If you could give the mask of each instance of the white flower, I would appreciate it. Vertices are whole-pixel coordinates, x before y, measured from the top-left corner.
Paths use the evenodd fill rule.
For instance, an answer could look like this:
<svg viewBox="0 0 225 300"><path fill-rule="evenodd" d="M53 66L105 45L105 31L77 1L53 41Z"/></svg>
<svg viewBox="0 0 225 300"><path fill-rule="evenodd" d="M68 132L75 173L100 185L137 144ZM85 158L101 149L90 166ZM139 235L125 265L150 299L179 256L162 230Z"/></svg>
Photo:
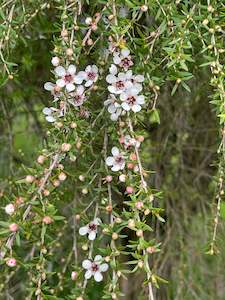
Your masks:
<svg viewBox="0 0 225 300"><path fill-rule="evenodd" d="M118 117L121 115L122 111L121 105L118 103L116 98L115 95L111 94L110 94L109 98L105 101L104 100L104 105L109 107L107 107L108 112L112 115L110 117L112 121L117 121Z"/></svg>
<svg viewBox="0 0 225 300"><path fill-rule="evenodd" d="M123 142L126 149L132 146L136 146L138 149L140 146L140 142L136 140L137 139L131 137L130 135L126 135L124 138L124 141Z"/></svg>
<svg viewBox="0 0 225 300"><path fill-rule="evenodd" d="M52 123L56 121L56 118L51 114L55 114L53 113L59 111L53 107L47 108L49 107L45 107L42 111L44 113L45 117L48 122Z"/></svg>
<svg viewBox="0 0 225 300"><path fill-rule="evenodd" d="M98 77L98 67L95 65L88 65L85 70L86 71L80 71L77 75L77 79L79 82L80 85L83 81L84 80L86 81L85 86L86 87L90 87L93 83L97 81Z"/></svg>
<svg viewBox="0 0 225 300"><path fill-rule="evenodd" d="M86 270L87 270L85 273L85 277L86 279L90 279L93 275L96 282L101 282L103 279L102 272L106 272L108 269L108 264L106 263L101 264L102 258L102 256L100 255L96 255L94 259L94 261L88 260L88 259L83 261L82 263L82 267Z"/></svg>
<svg viewBox="0 0 225 300"><path fill-rule="evenodd" d="M11 204L7 204L5 207L5 210L6 214L11 215L15 212L15 208L14 204L10 203Z"/></svg>
<svg viewBox="0 0 225 300"><path fill-rule="evenodd" d="M55 68L55 72L56 74L59 78L56 82L57 85L62 88L63 87L65 87L68 92L70 92L74 90L75 88L74 82L75 83L79 84L80 81L75 74L76 72L76 66L72 65L68 65L70 66L66 69L62 66L59 66Z"/></svg>
<svg viewBox="0 0 225 300"><path fill-rule="evenodd" d="M60 61L59 57L56 57L56 56L52 58L51 61L52 65L56 67L57 66L59 65Z"/></svg>
<svg viewBox="0 0 225 300"><path fill-rule="evenodd" d="M127 73L121 72L117 74L117 68L116 66L112 64L109 70L110 72L111 73L106 76L106 81L110 84L108 87L109 92L115 94L120 94L133 86L132 82L129 80L127 79L130 79L129 73L125 72Z"/></svg>
<svg viewBox="0 0 225 300"><path fill-rule="evenodd" d="M94 240L96 237L97 231L97 227L100 223L100 219L99 218L95 218L94 220L85 226L81 227L79 230L79 234L83 236L87 234L88 234L88 239L90 240Z"/></svg>
<svg viewBox="0 0 225 300"><path fill-rule="evenodd" d="M54 97L54 100L57 101L58 99L62 94L60 91L60 87L55 84L50 82L46 82L44 85L44 89L51 92L51 93Z"/></svg>
<svg viewBox="0 0 225 300"><path fill-rule="evenodd" d="M131 59L130 52L130 50L126 48L125 48L123 49L122 49L120 53L114 53L114 55L113 59L114 63L118 65L126 70L133 65L133 63Z"/></svg>
<svg viewBox="0 0 225 300"><path fill-rule="evenodd" d="M112 166L111 169L113 171L118 171L124 169L125 165L125 160L122 154L120 153L118 148L117 147L113 147L111 151L111 152L113 156L107 157L106 159L106 163L108 166Z"/></svg>
<svg viewBox="0 0 225 300"><path fill-rule="evenodd" d="M77 107L82 105L86 99L84 92L84 87L81 85L79 85L74 92L70 93L71 99L70 97L69 102L73 105Z"/></svg>
<svg viewBox="0 0 225 300"><path fill-rule="evenodd" d="M127 111L131 110L134 112L138 112L140 111L142 107L140 106L143 105L145 102L145 100L143 95L139 95L136 93L138 93L136 89L131 89L125 92L126 93L121 93L120 97L121 101L123 101L121 105L124 110Z"/></svg>

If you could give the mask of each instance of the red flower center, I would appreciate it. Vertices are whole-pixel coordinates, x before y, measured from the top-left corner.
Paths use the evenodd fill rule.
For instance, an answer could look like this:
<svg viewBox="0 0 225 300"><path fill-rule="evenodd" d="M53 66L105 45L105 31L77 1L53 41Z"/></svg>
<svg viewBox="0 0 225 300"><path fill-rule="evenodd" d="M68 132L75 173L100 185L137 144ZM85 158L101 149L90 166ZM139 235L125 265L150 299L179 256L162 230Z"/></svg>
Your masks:
<svg viewBox="0 0 225 300"><path fill-rule="evenodd" d="M117 81L116 84L116 88L121 89L125 88L124 87L124 82L122 81Z"/></svg>
<svg viewBox="0 0 225 300"><path fill-rule="evenodd" d="M94 72L89 72L87 75L90 80L94 80L96 76L96 73Z"/></svg>
<svg viewBox="0 0 225 300"><path fill-rule="evenodd" d="M97 272L99 270L99 266L95 263L92 263L92 265L91 269L93 272Z"/></svg>
<svg viewBox="0 0 225 300"><path fill-rule="evenodd" d="M132 105L136 102L136 98L133 96L131 96L127 98L127 102Z"/></svg>
<svg viewBox="0 0 225 300"><path fill-rule="evenodd" d="M91 231L95 231L97 229L97 225L92 223L93 224L89 224L89 228Z"/></svg>
<svg viewBox="0 0 225 300"><path fill-rule="evenodd" d="M64 80L68 83L70 83L73 79L72 75L68 74L64 76Z"/></svg>

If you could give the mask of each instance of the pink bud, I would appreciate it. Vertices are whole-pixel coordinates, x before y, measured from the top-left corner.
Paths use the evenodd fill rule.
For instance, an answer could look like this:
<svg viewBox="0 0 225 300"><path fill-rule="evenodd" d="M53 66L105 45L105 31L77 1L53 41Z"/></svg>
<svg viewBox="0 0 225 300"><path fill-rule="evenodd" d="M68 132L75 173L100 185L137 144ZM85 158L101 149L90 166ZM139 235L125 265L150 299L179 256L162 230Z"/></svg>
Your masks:
<svg viewBox="0 0 225 300"><path fill-rule="evenodd" d="M128 163L127 166L128 169L133 169L134 168L134 164L132 163Z"/></svg>
<svg viewBox="0 0 225 300"><path fill-rule="evenodd" d="M112 179L113 179L111 175L107 175L106 178L106 180L108 183L112 181Z"/></svg>
<svg viewBox="0 0 225 300"><path fill-rule="evenodd" d="M53 219L49 216L44 216L42 220L43 222L43 223L47 224L47 225L52 223L53 221Z"/></svg>
<svg viewBox="0 0 225 300"><path fill-rule="evenodd" d="M128 194L132 194L134 191L133 187L129 186L126 187L126 191Z"/></svg>
<svg viewBox="0 0 225 300"><path fill-rule="evenodd" d="M16 259L14 258L9 258L11 259L7 259L6 264L10 267L15 267L17 263Z"/></svg>
<svg viewBox="0 0 225 300"><path fill-rule="evenodd" d="M11 232L16 232L17 231L19 227L16 223L13 223L9 225L9 228Z"/></svg>
<svg viewBox="0 0 225 300"><path fill-rule="evenodd" d="M78 276L78 273L74 271L72 271L71 274L71 278L72 280L76 280Z"/></svg>
<svg viewBox="0 0 225 300"><path fill-rule="evenodd" d="M137 209L140 209L138 210L142 209L144 205L142 201L138 201L135 205Z"/></svg>
<svg viewBox="0 0 225 300"><path fill-rule="evenodd" d="M27 183L32 183L34 180L35 179L34 176L30 175L27 175L25 179Z"/></svg>

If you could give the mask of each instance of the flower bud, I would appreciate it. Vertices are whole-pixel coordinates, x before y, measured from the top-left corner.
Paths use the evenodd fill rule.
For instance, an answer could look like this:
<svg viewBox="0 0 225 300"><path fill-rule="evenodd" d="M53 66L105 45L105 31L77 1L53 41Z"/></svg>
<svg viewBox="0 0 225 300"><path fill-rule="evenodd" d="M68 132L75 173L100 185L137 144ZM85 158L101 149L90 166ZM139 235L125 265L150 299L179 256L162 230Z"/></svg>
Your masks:
<svg viewBox="0 0 225 300"><path fill-rule="evenodd" d="M85 194L83 195L88 194L88 189L87 188L83 188L82 190L82 194Z"/></svg>
<svg viewBox="0 0 225 300"><path fill-rule="evenodd" d="M92 21L92 18L91 17L87 17L85 20L85 24L87 25L91 25Z"/></svg>
<svg viewBox="0 0 225 300"><path fill-rule="evenodd" d="M144 205L142 201L139 201L135 203L135 207L140 210L144 207Z"/></svg>
<svg viewBox="0 0 225 300"><path fill-rule="evenodd" d="M85 179L86 178L82 175L79 175L79 180L83 182Z"/></svg>
<svg viewBox="0 0 225 300"><path fill-rule="evenodd" d="M31 175L27 175L25 179L27 183L32 183L35 179L35 177Z"/></svg>
<svg viewBox="0 0 225 300"><path fill-rule="evenodd" d="M113 179L111 175L107 175L106 178L106 180L108 183L112 181Z"/></svg>
<svg viewBox="0 0 225 300"><path fill-rule="evenodd" d="M12 232L16 232L17 231L19 227L16 223L13 223L9 225L9 230Z"/></svg>
<svg viewBox="0 0 225 300"><path fill-rule="evenodd" d="M43 164L45 160L45 156L44 155L40 155L39 157L38 155L37 161L39 164Z"/></svg>
<svg viewBox="0 0 225 300"><path fill-rule="evenodd" d="M137 157L135 153L131 153L130 156L130 160L135 161L137 160Z"/></svg>
<svg viewBox="0 0 225 300"><path fill-rule="evenodd" d="M141 7L141 11L144 12L146 12L148 10L148 6L146 5L142 5Z"/></svg>
<svg viewBox="0 0 225 300"><path fill-rule="evenodd" d="M134 164L132 163L128 163L127 166L128 169L132 170L134 168Z"/></svg>
<svg viewBox="0 0 225 300"><path fill-rule="evenodd" d="M154 246L150 246L145 250L150 254L152 254L156 252L156 248Z"/></svg>
<svg viewBox="0 0 225 300"><path fill-rule="evenodd" d="M87 244L83 244L82 247L83 250L86 251L88 250L88 245Z"/></svg>
<svg viewBox="0 0 225 300"><path fill-rule="evenodd" d="M11 204L7 204L5 207L5 210L6 214L11 215L15 212L15 208L14 204L10 203Z"/></svg>
<svg viewBox="0 0 225 300"><path fill-rule="evenodd" d="M68 31L65 29L61 31L61 36L64 37L68 37Z"/></svg>
<svg viewBox="0 0 225 300"><path fill-rule="evenodd" d="M74 122L73 121L70 125L70 128L75 129L77 126L78 125Z"/></svg>
<svg viewBox="0 0 225 300"><path fill-rule="evenodd" d="M93 45L93 41L90 37L87 41L87 43L89 46Z"/></svg>
<svg viewBox="0 0 225 300"><path fill-rule="evenodd" d="M15 267L17 263L17 262L15 258L9 258L8 260L7 258L6 264L10 267Z"/></svg>
<svg viewBox="0 0 225 300"><path fill-rule="evenodd" d="M138 261L138 266L139 268L143 268L144 264L143 261Z"/></svg>
<svg viewBox="0 0 225 300"><path fill-rule="evenodd" d="M67 48L66 51L66 55L68 56L72 56L73 55L73 51L72 48Z"/></svg>
<svg viewBox="0 0 225 300"><path fill-rule="evenodd" d="M78 222L80 219L80 215L78 214L76 214L75 217Z"/></svg>
<svg viewBox="0 0 225 300"><path fill-rule="evenodd" d="M46 224L47 225L52 223L53 221L53 219L49 216L44 216L42 220L44 224Z"/></svg>
<svg viewBox="0 0 225 300"><path fill-rule="evenodd" d="M107 207L105 208L108 213L112 212L113 208L112 205L107 205L109 206L105 206Z"/></svg>
<svg viewBox="0 0 225 300"><path fill-rule="evenodd" d="M70 151L71 147L72 147L71 144L67 143L63 143L61 146L61 150L64 152L66 152Z"/></svg>
<svg viewBox="0 0 225 300"><path fill-rule="evenodd" d="M53 57L51 61L52 65L56 67L57 66L60 64L60 60L59 57L55 56L56 57Z"/></svg>
<svg viewBox="0 0 225 300"><path fill-rule="evenodd" d="M110 256L106 256L105 259L106 262L109 262L110 260Z"/></svg>
<svg viewBox="0 0 225 300"><path fill-rule="evenodd" d="M43 192L44 196L49 196L50 195L50 191L46 189L45 188Z"/></svg>
<svg viewBox="0 0 225 300"><path fill-rule="evenodd" d="M135 228L135 221L133 219L129 219L128 222L128 227L131 229Z"/></svg>
<svg viewBox="0 0 225 300"><path fill-rule="evenodd" d="M113 240L117 240L118 238L118 234L115 232L113 232L112 237Z"/></svg>
<svg viewBox="0 0 225 300"><path fill-rule="evenodd" d="M76 280L78 276L78 273L74 271L72 271L71 274L71 278L72 280Z"/></svg>
<svg viewBox="0 0 225 300"><path fill-rule="evenodd" d="M64 181L67 177L65 173L61 172L58 176L58 178L60 181Z"/></svg>
<svg viewBox="0 0 225 300"><path fill-rule="evenodd" d="M56 179L56 180L53 181L53 186L58 187L60 185L60 181Z"/></svg>
<svg viewBox="0 0 225 300"><path fill-rule="evenodd" d="M121 174L119 177L119 181L121 182L125 182L126 180L126 175L125 174Z"/></svg>
<svg viewBox="0 0 225 300"><path fill-rule="evenodd" d="M139 229L139 230L136 231L136 234L138 237L142 237L143 235L143 231Z"/></svg>
<svg viewBox="0 0 225 300"><path fill-rule="evenodd" d="M128 194L132 194L134 191L133 187L129 186L126 187L126 191Z"/></svg>

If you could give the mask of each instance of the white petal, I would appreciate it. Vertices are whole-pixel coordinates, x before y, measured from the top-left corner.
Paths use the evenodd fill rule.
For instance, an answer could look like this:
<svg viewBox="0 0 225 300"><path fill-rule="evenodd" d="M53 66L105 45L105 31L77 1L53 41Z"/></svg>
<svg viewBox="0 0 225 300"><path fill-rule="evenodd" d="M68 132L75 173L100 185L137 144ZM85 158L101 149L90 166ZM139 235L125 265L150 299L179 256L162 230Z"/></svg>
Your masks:
<svg viewBox="0 0 225 300"><path fill-rule="evenodd" d="M128 95L125 93L121 93L120 95L120 99L123 101L125 101L126 100Z"/></svg>
<svg viewBox="0 0 225 300"><path fill-rule="evenodd" d="M119 164L114 165L111 169L112 171L116 172L120 170L121 168Z"/></svg>
<svg viewBox="0 0 225 300"><path fill-rule="evenodd" d="M74 65L69 65L68 69L68 73L71 75L74 75L76 72L76 66Z"/></svg>
<svg viewBox="0 0 225 300"><path fill-rule="evenodd" d="M88 236L88 239L92 241L96 238L96 232L95 231L91 231Z"/></svg>
<svg viewBox="0 0 225 300"><path fill-rule="evenodd" d="M113 64L112 63L109 69L109 70L112 75L116 75L117 73L117 67Z"/></svg>
<svg viewBox="0 0 225 300"><path fill-rule="evenodd" d="M82 235L82 236L87 234L88 232L88 226L84 226L79 229L79 234Z"/></svg>
<svg viewBox="0 0 225 300"><path fill-rule="evenodd" d="M144 76L142 75L139 75L135 76L135 81L139 82L143 82L144 80Z"/></svg>
<svg viewBox="0 0 225 300"><path fill-rule="evenodd" d="M143 95L141 95L137 97L137 103L140 104L144 104L145 103L145 99Z"/></svg>
<svg viewBox="0 0 225 300"><path fill-rule="evenodd" d="M46 107L41 111L46 115L50 115L52 112L52 110L50 108Z"/></svg>
<svg viewBox="0 0 225 300"><path fill-rule="evenodd" d="M139 112L141 110L141 106L137 104L132 106L132 111L135 112Z"/></svg>
<svg viewBox="0 0 225 300"><path fill-rule="evenodd" d="M108 264L106 263L102 263L104 264L101 264L99 268L100 270L100 272L106 272L108 269Z"/></svg>
<svg viewBox="0 0 225 300"><path fill-rule="evenodd" d="M92 276L92 272L93 271L89 270L85 272L85 277L86 279L90 279Z"/></svg>
<svg viewBox="0 0 225 300"><path fill-rule="evenodd" d="M95 262L101 262L102 260L102 256L100 255L96 255L94 259Z"/></svg>
<svg viewBox="0 0 225 300"><path fill-rule="evenodd" d="M126 73L126 77L127 79L131 79L132 77L132 70L128 70Z"/></svg>
<svg viewBox="0 0 225 300"><path fill-rule="evenodd" d="M114 104L112 104L108 106L108 112L110 113L114 113L116 110L116 108Z"/></svg>
<svg viewBox="0 0 225 300"><path fill-rule="evenodd" d="M64 87L65 85L65 81L62 79L58 79L56 82L56 84L60 87Z"/></svg>
<svg viewBox="0 0 225 300"><path fill-rule="evenodd" d="M129 103L123 102L121 105L124 110L129 111L130 110L130 106L127 104Z"/></svg>
<svg viewBox="0 0 225 300"><path fill-rule="evenodd" d="M120 155L119 154L119 149L117 147L113 147L111 151L111 152L113 155L114 156Z"/></svg>
<svg viewBox="0 0 225 300"><path fill-rule="evenodd" d="M92 70L94 73L98 73L98 67L96 65L92 65Z"/></svg>
<svg viewBox="0 0 225 300"><path fill-rule="evenodd" d="M109 87L108 85L108 89L110 93L118 94L122 92L121 90L121 92L114 87L115 86L110 85Z"/></svg>
<svg viewBox="0 0 225 300"><path fill-rule="evenodd" d="M120 64L121 60L122 59L118 56L120 55L114 55L113 60L114 63L116 64Z"/></svg>
<svg viewBox="0 0 225 300"><path fill-rule="evenodd" d="M117 77L116 79L115 75L110 74L106 76L106 81L111 84L115 83L117 81Z"/></svg>
<svg viewBox="0 0 225 300"><path fill-rule="evenodd" d="M104 101L104 106L106 106L112 103L112 100L110 99L108 99Z"/></svg>
<svg viewBox="0 0 225 300"><path fill-rule="evenodd" d="M121 55L122 53L123 57L126 57L130 54L130 50L127 48L125 48L121 50Z"/></svg>
<svg viewBox="0 0 225 300"><path fill-rule="evenodd" d="M117 121L119 116L118 114L114 113L112 115L111 113L110 119L113 121Z"/></svg>
<svg viewBox="0 0 225 300"><path fill-rule="evenodd" d="M92 262L89 260L87 259L82 262L82 267L85 269L90 269L92 265Z"/></svg>
<svg viewBox="0 0 225 300"><path fill-rule="evenodd" d="M75 85L71 83L67 83L69 84L66 84L66 89L69 93L70 92L75 90Z"/></svg>
<svg viewBox="0 0 225 300"><path fill-rule="evenodd" d="M79 85L76 90L76 91L78 95L82 95L84 91L84 87L81 85Z"/></svg>
<svg viewBox="0 0 225 300"><path fill-rule="evenodd" d="M88 72L86 73L91 72L92 68L91 69L91 65L88 65L85 70L85 72Z"/></svg>
<svg viewBox="0 0 225 300"><path fill-rule="evenodd" d="M46 119L48 122L52 123L56 121L56 119L52 116L47 116Z"/></svg>
<svg viewBox="0 0 225 300"><path fill-rule="evenodd" d="M60 66L59 66L55 68L55 72L57 75L57 76L61 77L65 75L66 73L66 71L64 67Z"/></svg>
<svg viewBox="0 0 225 300"><path fill-rule="evenodd" d="M85 87L88 87L92 85L93 83L93 81L92 80L88 80L85 84Z"/></svg>
<svg viewBox="0 0 225 300"><path fill-rule="evenodd" d="M54 84L50 82L46 82L44 85L44 89L48 91L52 91L54 87Z"/></svg>
<svg viewBox="0 0 225 300"><path fill-rule="evenodd" d="M113 165L114 161L115 161L113 157L107 157L106 160L106 165L111 166Z"/></svg>
<svg viewBox="0 0 225 300"><path fill-rule="evenodd" d="M101 282L103 279L103 277L101 273L99 272L95 272L94 277L94 278L96 282Z"/></svg>

